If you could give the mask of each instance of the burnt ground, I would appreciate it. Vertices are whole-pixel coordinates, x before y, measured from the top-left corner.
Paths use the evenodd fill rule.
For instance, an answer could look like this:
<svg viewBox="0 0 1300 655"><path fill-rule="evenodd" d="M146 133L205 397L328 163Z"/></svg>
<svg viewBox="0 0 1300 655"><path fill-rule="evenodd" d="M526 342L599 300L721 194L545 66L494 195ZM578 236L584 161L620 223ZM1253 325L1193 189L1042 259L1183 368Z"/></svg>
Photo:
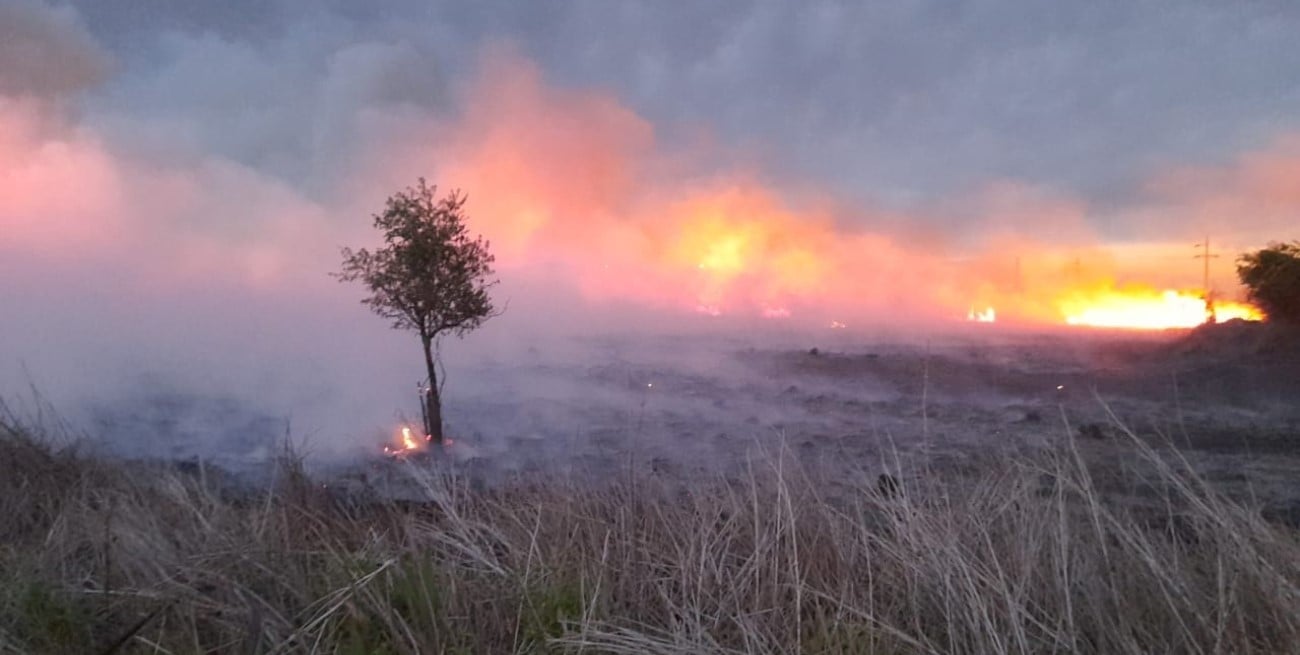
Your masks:
<svg viewBox="0 0 1300 655"><path fill-rule="evenodd" d="M456 380L448 399L452 458L484 482L520 474L599 476L645 473L676 479L743 474L755 461L770 463L779 452L801 460L832 488L889 472L908 477L921 469L957 474L978 472L985 461L1063 448L1073 439L1104 485L1136 497L1158 493L1146 487L1144 467L1125 429L1175 458L1181 457L1228 494L1256 499L1272 513L1300 520L1300 350L1295 339L1265 326L1230 324L1190 332L1146 333L1071 331L1043 334L973 328L920 338L815 333L743 338L723 337L602 338L565 346L563 357L549 357L546 346L531 350L528 360L487 364Z"/></svg>
<svg viewBox="0 0 1300 655"><path fill-rule="evenodd" d="M454 367L446 398L451 460L481 484L530 475L594 478L645 474L685 483L706 476L735 477L784 457L800 460L829 492L872 483L884 472L903 477L976 475L1015 456L1037 456L1077 445L1101 485L1123 498L1155 498L1150 472L1125 430L1191 466L1228 494L1257 501L1273 514L1300 523L1300 338L1275 328L1237 322L1189 332L1145 333L1072 330L1036 334L994 325L960 325L930 334L871 333L842 330L736 331L678 336L605 336L538 341L507 356ZM211 463L254 480L264 479L279 442L292 431L288 423L230 401L157 391L137 402L92 407L92 430L124 455ZM392 480L393 461L378 455L379 444L362 444L366 449L324 469L342 487L376 488L375 480Z"/></svg>

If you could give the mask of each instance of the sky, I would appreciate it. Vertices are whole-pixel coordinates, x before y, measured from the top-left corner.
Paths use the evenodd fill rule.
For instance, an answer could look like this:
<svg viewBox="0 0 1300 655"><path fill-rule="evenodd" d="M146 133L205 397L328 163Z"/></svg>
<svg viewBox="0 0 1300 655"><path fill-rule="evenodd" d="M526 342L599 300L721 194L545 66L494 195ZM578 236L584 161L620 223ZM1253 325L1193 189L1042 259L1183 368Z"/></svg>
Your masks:
<svg viewBox="0 0 1300 655"><path fill-rule="evenodd" d="M1059 3L1013 0L852 2L409 2L0 0L0 392L30 380L66 398L111 396L150 376L207 390L232 388L319 415L322 406L366 424L384 399L407 389L407 344L356 303L361 293L332 281L340 246L374 243L368 220L386 196L419 178L468 192L472 226L493 242L507 315L469 348L500 351L520 333L590 326L593 307L622 315L735 315L871 321L899 314L933 321L993 303L1042 319L1065 287L1200 286L1192 244L1209 236L1215 245L1211 286L1232 295L1235 253L1295 234L1300 205L1300 8L1295 2L1110 1Z"/></svg>

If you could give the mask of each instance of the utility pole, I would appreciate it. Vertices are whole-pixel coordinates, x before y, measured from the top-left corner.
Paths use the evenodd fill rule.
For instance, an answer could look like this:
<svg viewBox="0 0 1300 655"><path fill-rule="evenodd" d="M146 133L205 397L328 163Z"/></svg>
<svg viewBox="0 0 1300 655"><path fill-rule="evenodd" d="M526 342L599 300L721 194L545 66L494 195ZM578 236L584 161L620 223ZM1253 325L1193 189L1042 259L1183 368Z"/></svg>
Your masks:
<svg viewBox="0 0 1300 655"><path fill-rule="evenodd" d="M1194 245L1194 248L1202 249L1198 254L1194 255L1194 259L1203 259L1203 296L1207 313L1206 323L1212 324L1217 322L1217 315L1214 306L1214 300L1210 289L1209 278L1209 264L1211 258L1217 258L1219 254L1213 254L1210 249L1210 242L1208 234L1203 243Z"/></svg>
<svg viewBox="0 0 1300 655"><path fill-rule="evenodd" d="M1210 249L1210 241L1207 235L1203 243L1194 244L1194 248L1203 250L1194 256L1194 259L1201 259L1204 261L1203 270L1203 292L1208 296L1210 292L1209 277L1209 267L1211 258L1218 258L1219 254L1213 254Z"/></svg>

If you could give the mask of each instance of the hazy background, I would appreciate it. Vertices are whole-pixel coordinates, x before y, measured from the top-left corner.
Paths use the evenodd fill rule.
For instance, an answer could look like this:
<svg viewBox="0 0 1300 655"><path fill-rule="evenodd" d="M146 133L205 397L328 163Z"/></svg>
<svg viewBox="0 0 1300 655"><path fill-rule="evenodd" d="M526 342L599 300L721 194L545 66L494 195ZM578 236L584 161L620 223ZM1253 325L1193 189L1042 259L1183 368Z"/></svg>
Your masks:
<svg viewBox="0 0 1300 655"><path fill-rule="evenodd" d="M51 2L0 0L0 396L22 397L30 382L89 430L107 406L139 408L123 425L168 425L149 408L183 405L195 431L218 435L287 427L327 448L347 448L390 429L400 411L414 411L415 343L357 304L363 290L333 282L340 246L373 244L369 218L387 195L420 177L468 191L473 225L494 243L507 314L449 350L449 365L474 393L494 393L490 362L573 347L577 333L719 331L707 314L735 319L720 331L746 334L751 321L788 314L786 331L824 330L831 320L862 326L936 326L961 317L977 296L997 298L1017 257L1030 280L1025 306L1057 289L1049 272L1078 259L1092 276L1185 287L1200 283L1190 244L1210 233L1225 255L1213 263L1215 286L1233 290L1232 253L1274 238L1293 238L1300 202L1300 8L1289 2L1103 2L1054 5L1025 1L843 3L753 2L694 3L324 2Z"/></svg>

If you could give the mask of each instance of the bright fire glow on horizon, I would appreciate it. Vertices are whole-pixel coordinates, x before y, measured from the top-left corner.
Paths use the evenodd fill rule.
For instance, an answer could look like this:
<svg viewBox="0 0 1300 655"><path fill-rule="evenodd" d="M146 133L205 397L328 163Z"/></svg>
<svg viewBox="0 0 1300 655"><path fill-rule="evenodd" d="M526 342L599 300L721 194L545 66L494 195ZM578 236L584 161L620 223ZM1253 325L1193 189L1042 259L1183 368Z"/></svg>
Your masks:
<svg viewBox="0 0 1300 655"><path fill-rule="evenodd" d="M1189 328L1206 323L1211 317L1206 301L1201 294L1171 290L1157 291L1146 289L1108 292L1094 297L1067 297L1060 301L1066 324L1072 325L1098 327L1146 329ZM1213 305L1213 318L1218 321L1237 319L1256 321L1264 319L1262 312L1248 304L1216 300Z"/></svg>
<svg viewBox="0 0 1300 655"><path fill-rule="evenodd" d="M1118 288L1110 286L1061 290L1047 299L1050 308L1041 312L1022 298L1005 297L1008 304L1020 299L1021 314L1013 314L1012 322L1030 324L1064 324L1069 326L1149 330L1192 328L1206 323L1233 320L1259 321L1264 319L1264 313L1251 304L1217 299L1208 306L1202 291L1161 290L1141 285L1131 284ZM972 305L966 316L966 321L992 323L999 317L992 305L982 310Z"/></svg>

